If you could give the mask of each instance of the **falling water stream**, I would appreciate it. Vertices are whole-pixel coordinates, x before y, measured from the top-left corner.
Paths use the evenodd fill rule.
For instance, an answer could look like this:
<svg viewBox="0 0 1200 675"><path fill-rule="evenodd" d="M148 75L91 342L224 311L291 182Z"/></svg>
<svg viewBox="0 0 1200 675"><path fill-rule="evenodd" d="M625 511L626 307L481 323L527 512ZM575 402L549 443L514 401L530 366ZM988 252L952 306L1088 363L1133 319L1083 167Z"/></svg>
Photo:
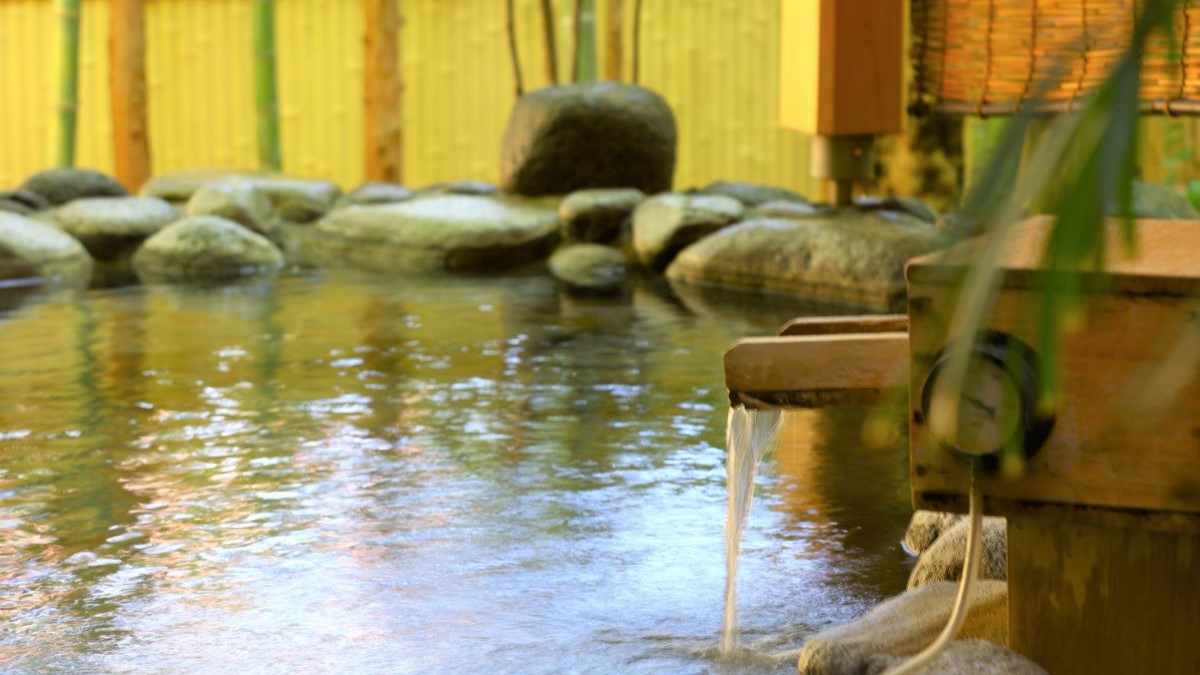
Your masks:
<svg viewBox="0 0 1200 675"><path fill-rule="evenodd" d="M733 653L737 646L737 581L742 535L753 498L756 477L761 460L777 444L782 413L778 410L758 410L737 406L729 409L727 428L727 501L725 535L726 579L724 612L720 640L720 652L727 655Z"/></svg>

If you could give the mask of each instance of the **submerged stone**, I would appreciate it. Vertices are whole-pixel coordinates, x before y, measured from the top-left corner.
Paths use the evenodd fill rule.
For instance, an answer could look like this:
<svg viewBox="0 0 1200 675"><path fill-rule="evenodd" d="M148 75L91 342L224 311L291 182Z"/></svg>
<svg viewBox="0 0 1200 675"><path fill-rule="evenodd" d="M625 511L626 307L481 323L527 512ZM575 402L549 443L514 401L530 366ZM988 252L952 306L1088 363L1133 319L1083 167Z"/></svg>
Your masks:
<svg viewBox="0 0 1200 675"><path fill-rule="evenodd" d="M712 284L758 291L778 292L826 301L846 303L891 311L906 311L906 289L903 272L906 260L942 247L948 240L933 228L889 223L867 214L845 211L830 216L804 220L758 219L745 221L718 231L683 250L667 270L666 275L673 283Z"/></svg>
<svg viewBox="0 0 1200 675"><path fill-rule="evenodd" d="M235 222L214 216L195 216L174 222L148 239L133 257L133 267L139 278L146 282L217 282L276 272L284 265L283 255L278 248L263 236Z"/></svg>
<svg viewBox="0 0 1200 675"><path fill-rule="evenodd" d="M92 197L119 197L128 196L129 192L113 178L101 172L89 169L71 168L54 168L37 173L26 179L20 188L40 195L51 206L61 205L77 199Z"/></svg>
<svg viewBox="0 0 1200 675"><path fill-rule="evenodd" d="M0 211L0 281L37 283L43 285L77 288L87 287L93 271L93 260L83 245L77 240L54 226L15 214Z"/></svg>
<svg viewBox="0 0 1200 675"><path fill-rule="evenodd" d="M570 241L601 243L607 243L619 239L628 225L632 212L646 198L643 192L632 188L585 189L567 195L560 206L559 212L564 238Z"/></svg>
<svg viewBox="0 0 1200 675"><path fill-rule="evenodd" d="M306 241L307 256L318 264L340 265L390 271L435 270L469 271L506 269L545 258L558 242L557 200L528 200L457 195L429 197L391 204L349 207L334 211L311 228Z"/></svg>
<svg viewBox="0 0 1200 675"><path fill-rule="evenodd" d="M96 262L92 283L97 286L119 285L136 281L130 263L134 253L146 239L177 219L176 212L167 202L156 198L120 197L116 198L88 198L75 200L54 210L53 217L58 226L83 244Z"/></svg>
<svg viewBox="0 0 1200 675"><path fill-rule="evenodd" d="M662 271L681 250L704 237L740 219L745 212L744 206L737 200L727 196L685 195L673 193L649 198L641 203L633 213L632 222L633 247L641 263L653 271Z"/></svg>
<svg viewBox="0 0 1200 675"><path fill-rule="evenodd" d="M554 276L575 289L598 292L612 292L618 290L626 275L626 262L624 254L620 251L604 245L583 243L562 247L549 258L548 266Z"/></svg>
<svg viewBox="0 0 1200 675"><path fill-rule="evenodd" d="M565 194L587 188L632 187L649 194L670 190L675 165L676 127L672 110L660 94L636 85L607 82L545 87L522 96L514 106L503 141L501 175L501 187L508 192L527 195Z"/></svg>

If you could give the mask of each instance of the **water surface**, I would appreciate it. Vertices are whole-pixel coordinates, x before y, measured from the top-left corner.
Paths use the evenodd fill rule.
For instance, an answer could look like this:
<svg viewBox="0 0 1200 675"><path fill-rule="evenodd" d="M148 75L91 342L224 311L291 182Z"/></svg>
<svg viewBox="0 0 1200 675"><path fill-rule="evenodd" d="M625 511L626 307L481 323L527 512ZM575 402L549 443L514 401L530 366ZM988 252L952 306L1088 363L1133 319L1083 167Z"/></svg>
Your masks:
<svg viewBox="0 0 1200 675"><path fill-rule="evenodd" d="M649 285L614 300L568 298L545 277L413 280L311 274L255 286L200 290L147 287L50 296L0 312L0 671L8 673L433 673L794 672L794 663L769 657L903 589L908 563L898 545L908 514L902 450L864 450L858 438L863 411L794 414L780 450L764 464L743 547L739 615L745 652L731 659L716 655L724 589L725 418L720 354L738 336L764 333L807 308L739 299L729 304L682 300Z"/></svg>

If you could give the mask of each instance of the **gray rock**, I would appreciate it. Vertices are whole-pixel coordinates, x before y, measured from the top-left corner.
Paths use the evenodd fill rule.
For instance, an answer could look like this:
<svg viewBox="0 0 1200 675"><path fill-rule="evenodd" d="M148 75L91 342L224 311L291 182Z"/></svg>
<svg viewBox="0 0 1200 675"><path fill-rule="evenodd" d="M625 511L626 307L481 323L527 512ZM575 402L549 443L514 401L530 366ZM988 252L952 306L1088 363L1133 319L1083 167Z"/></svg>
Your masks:
<svg viewBox="0 0 1200 675"><path fill-rule="evenodd" d="M21 215L31 215L37 211L32 209L23 203L15 200L0 198L0 211Z"/></svg>
<svg viewBox="0 0 1200 675"><path fill-rule="evenodd" d="M324 216L329 210L324 203L304 197L295 197L282 202L278 210L279 217L288 223L303 224L312 223Z"/></svg>
<svg viewBox="0 0 1200 675"><path fill-rule="evenodd" d="M1005 647L983 640L954 640L936 657L920 671L926 675L1046 675L1047 671L1029 659ZM903 663L906 658L891 656L883 656L872 661L872 667L866 673L882 673Z"/></svg>
<svg viewBox="0 0 1200 675"><path fill-rule="evenodd" d="M112 177L94 170L74 168L56 168L43 171L31 176L22 184L21 189L36 193L46 200L51 206L61 205L77 199L92 197L120 197L129 195L128 191Z"/></svg>
<svg viewBox="0 0 1200 675"><path fill-rule="evenodd" d="M220 282L278 271L284 264L283 254L265 237L235 222L214 216L196 216L174 222L147 240L133 257L133 267L139 278L146 282Z"/></svg>
<svg viewBox="0 0 1200 675"><path fill-rule="evenodd" d="M92 280L93 286L111 286L131 283L136 280L130 264L131 257L146 239L176 219L176 213L168 203L156 198L121 197L117 198L87 198L75 200L52 211L53 217L59 227L80 241L96 262Z"/></svg>
<svg viewBox="0 0 1200 675"><path fill-rule="evenodd" d="M649 194L670 190L675 165L676 127L672 110L659 94L636 85L603 82L548 87L528 93L516 102L502 144L501 187L507 192L528 195L565 194L586 188L633 187Z"/></svg>
<svg viewBox="0 0 1200 675"><path fill-rule="evenodd" d="M490 183L480 181L459 180L435 183L422 188L417 192L417 196L430 196L454 194L480 196L497 195L500 191L499 187Z"/></svg>
<svg viewBox="0 0 1200 675"><path fill-rule="evenodd" d="M699 194L728 196L738 200L748 207L756 207L768 202L781 201L808 204L808 200L800 194L782 187L764 186L749 183L732 181L716 181L695 192Z"/></svg>
<svg viewBox="0 0 1200 675"><path fill-rule="evenodd" d="M277 208L291 200L302 199L321 204L326 211L331 208L341 193L337 185L327 180L312 180L281 175L246 172L211 170L188 170L156 177L143 186L141 194L145 196L154 196L173 202L187 202L194 192L206 184L231 180L242 180L248 182L266 195Z"/></svg>
<svg viewBox="0 0 1200 675"><path fill-rule="evenodd" d="M338 208L355 205L383 204L401 202L410 199L415 195L414 191L400 184L383 182L366 182L341 197L336 204Z"/></svg>
<svg viewBox="0 0 1200 675"><path fill-rule="evenodd" d="M39 194L25 189L19 189L11 191L0 191L0 201L25 209L24 212L29 213L47 209L52 205L43 197ZM18 212L14 210L11 212Z"/></svg>
<svg viewBox="0 0 1200 675"><path fill-rule="evenodd" d="M11 281L19 280L32 282L39 278L44 285L77 288L87 287L93 270L93 260L82 244L77 240L54 226L15 214L0 211L0 280Z"/></svg>
<svg viewBox="0 0 1200 675"><path fill-rule="evenodd" d="M961 578L964 563L969 522L964 518L956 523L934 541L922 554L911 572L907 587L911 589L938 581L956 581ZM983 523L982 558L979 569L979 579L1007 580L1007 568L1006 520L999 517L985 517Z"/></svg>
<svg viewBox="0 0 1200 675"><path fill-rule="evenodd" d="M1167 186L1139 181L1135 181L1133 187L1133 206L1134 216L1138 218L1155 219L1182 219L1191 220L1200 219L1200 214L1184 195ZM1110 207L1110 213L1116 213L1115 204Z"/></svg>
<svg viewBox="0 0 1200 675"><path fill-rule="evenodd" d="M931 546L937 538L967 516L960 514L917 509L914 513L906 530L903 541L904 549L913 555L919 555Z"/></svg>
<svg viewBox="0 0 1200 675"><path fill-rule="evenodd" d="M826 301L846 303L891 311L906 311L906 289L903 272L906 260L944 246L948 242L944 235L927 226L911 227L886 222L867 214L844 210L833 216L805 220L753 219L725 228L683 250L667 270L667 277L675 284L710 284L750 290L776 292Z"/></svg>
<svg viewBox="0 0 1200 675"><path fill-rule="evenodd" d="M214 182L203 185L195 191L187 202L186 215L190 217L205 215L215 216L236 222L257 232L267 234L274 210L269 198L250 182L237 179L231 179L226 181Z"/></svg>
<svg viewBox="0 0 1200 675"><path fill-rule="evenodd" d="M549 258L548 265L553 275L561 281L576 289L598 292L612 292L619 289L626 274L626 263L624 254L617 250L607 246L583 243L567 246L559 249Z"/></svg>
<svg viewBox="0 0 1200 675"><path fill-rule="evenodd" d="M950 582L935 582L887 600L853 622L820 632L805 643L797 662L800 675L855 675L881 672L901 659L919 652L934 641L949 619L957 593L957 584ZM1008 591L1006 582L981 580L976 582L970 601L970 609L959 635L959 639L981 639L997 644L1008 644Z"/></svg>
<svg viewBox="0 0 1200 675"><path fill-rule="evenodd" d="M461 270L468 271L505 269L546 258L558 242L557 200L529 200L458 195L429 197L391 204L347 207L333 212L310 228L305 243L306 257L319 264L349 266L377 270Z"/></svg>
<svg viewBox="0 0 1200 675"><path fill-rule="evenodd" d="M921 222L932 225L938 223L938 216L937 212L920 200L908 197L885 197L858 197L854 201L854 206L861 211L876 211L882 218L895 222Z"/></svg>
<svg viewBox="0 0 1200 675"><path fill-rule="evenodd" d="M818 216L825 217L832 215L832 209L827 206L798 201L769 201L757 205L753 210L756 217L769 218L800 219L806 219Z"/></svg>
<svg viewBox="0 0 1200 675"><path fill-rule="evenodd" d="M632 222L633 247L640 261L648 268L659 272L666 268L677 254L687 246L740 219L746 210L739 200L724 196L690 196L672 193L649 198L641 203L633 213Z"/></svg>
<svg viewBox="0 0 1200 675"><path fill-rule="evenodd" d="M607 243L619 239L630 220L631 213L646 198L643 192L631 188L611 188L578 191L567 195L560 206L559 215L564 238L570 241L601 243Z"/></svg>

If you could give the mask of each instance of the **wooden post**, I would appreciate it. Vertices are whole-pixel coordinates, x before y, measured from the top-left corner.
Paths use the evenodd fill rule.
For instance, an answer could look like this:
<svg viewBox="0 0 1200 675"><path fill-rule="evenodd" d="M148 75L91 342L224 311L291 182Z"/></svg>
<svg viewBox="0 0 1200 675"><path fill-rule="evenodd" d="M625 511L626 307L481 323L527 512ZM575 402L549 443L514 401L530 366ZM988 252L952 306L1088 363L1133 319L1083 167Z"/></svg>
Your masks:
<svg viewBox="0 0 1200 675"><path fill-rule="evenodd" d="M606 47L607 51L606 55L603 76L606 81L621 81L623 49L623 36L622 32L623 14L623 0L610 0L608 19L605 33Z"/></svg>
<svg viewBox="0 0 1200 675"><path fill-rule="evenodd" d="M113 126L113 149L116 178L129 190L134 193L151 177L151 159L149 147L145 58L144 0L110 0L110 92Z"/></svg>
<svg viewBox="0 0 1200 675"><path fill-rule="evenodd" d="M69 167L74 165L78 103L78 67L80 43L80 29L82 6L81 0L57 0L56 5L59 14L60 32L58 43L58 126L54 141L54 160L57 166Z"/></svg>
<svg viewBox="0 0 1200 675"><path fill-rule="evenodd" d="M402 161L403 133L401 102L403 84L400 69L400 33L402 22L399 0L363 0L365 14L364 69L366 175L367 180L401 182L403 175Z"/></svg>

